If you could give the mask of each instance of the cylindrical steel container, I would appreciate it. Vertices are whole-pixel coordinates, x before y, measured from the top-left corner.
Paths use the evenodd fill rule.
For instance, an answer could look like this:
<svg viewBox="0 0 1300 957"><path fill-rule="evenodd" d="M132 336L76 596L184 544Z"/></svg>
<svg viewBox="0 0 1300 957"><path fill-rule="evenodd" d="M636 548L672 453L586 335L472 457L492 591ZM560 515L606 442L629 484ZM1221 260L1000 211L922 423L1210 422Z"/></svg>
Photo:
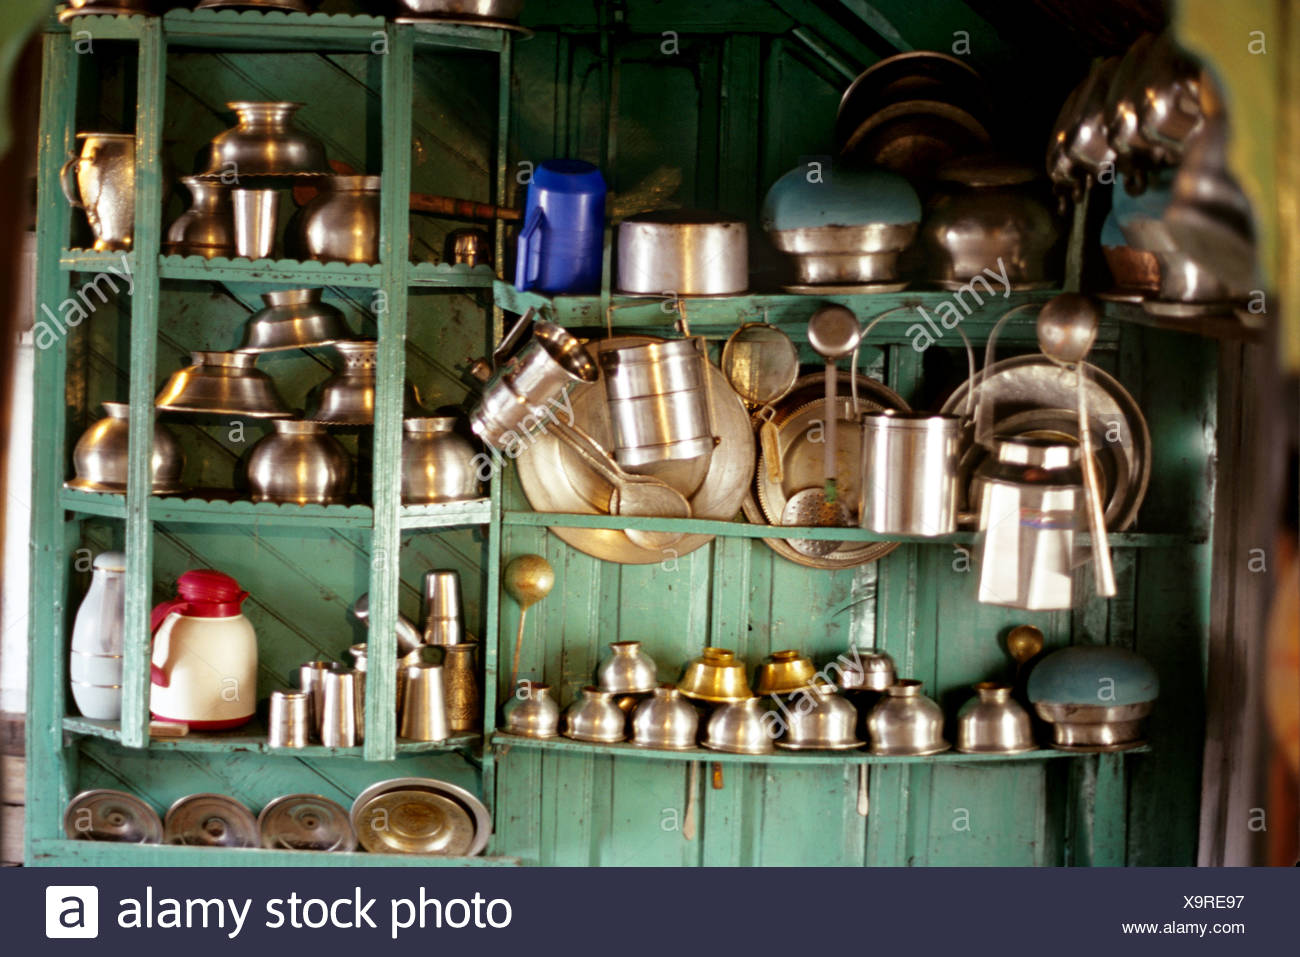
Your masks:
<svg viewBox="0 0 1300 957"><path fill-rule="evenodd" d="M862 426L862 499L859 510L861 527L879 534L937 536L957 531L958 451L962 422L958 416L884 410L865 414Z"/></svg>
<svg viewBox="0 0 1300 957"><path fill-rule="evenodd" d="M310 693L303 691L290 691L278 690L271 693L268 722L268 745L273 748L302 748L307 746L309 738L310 716Z"/></svg>
<svg viewBox="0 0 1300 957"><path fill-rule="evenodd" d="M746 225L743 221L720 216L716 213L675 210L645 213L627 218L618 226L617 288L623 293L651 295L730 295L744 292L748 285L748 250Z"/></svg>
<svg viewBox="0 0 1300 957"><path fill-rule="evenodd" d="M705 359L701 340L691 338L601 350L600 357L614 438L614 456L619 465L629 472L645 471L666 462L693 459L711 452L714 445L707 396Z"/></svg>

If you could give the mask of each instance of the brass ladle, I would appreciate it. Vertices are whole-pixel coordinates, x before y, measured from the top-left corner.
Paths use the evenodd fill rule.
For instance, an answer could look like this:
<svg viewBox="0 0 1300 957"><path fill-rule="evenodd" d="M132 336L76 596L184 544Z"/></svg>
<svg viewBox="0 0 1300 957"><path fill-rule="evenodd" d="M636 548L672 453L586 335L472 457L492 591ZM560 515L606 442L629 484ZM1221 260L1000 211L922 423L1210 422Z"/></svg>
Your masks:
<svg viewBox="0 0 1300 957"><path fill-rule="evenodd" d="M553 588L555 581L554 569L546 559L537 554L527 554L512 559L503 570L502 583L506 591L520 606L520 615L514 651L511 688L516 687L517 683L526 616L529 607L546 597Z"/></svg>
<svg viewBox="0 0 1300 957"><path fill-rule="evenodd" d="M1017 663L1016 676L1017 685L1025 665L1040 653L1044 646L1044 636L1041 630L1031 625L1022 625L1014 627L1007 635L1005 641L1007 651Z"/></svg>

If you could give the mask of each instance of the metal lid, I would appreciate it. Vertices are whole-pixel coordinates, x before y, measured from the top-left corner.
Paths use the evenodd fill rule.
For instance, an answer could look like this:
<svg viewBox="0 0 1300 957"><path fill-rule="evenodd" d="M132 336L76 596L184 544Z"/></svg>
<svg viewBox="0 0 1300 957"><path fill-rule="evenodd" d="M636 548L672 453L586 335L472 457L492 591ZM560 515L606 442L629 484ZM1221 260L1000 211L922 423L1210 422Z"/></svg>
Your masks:
<svg viewBox="0 0 1300 957"><path fill-rule="evenodd" d="M180 798L167 811L164 821L164 836L166 843L193 846L239 847L257 847L259 843L259 832L257 820L245 805L229 795L210 793L199 793Z"/></svg>
<svg viewBox="0 0 1300 957"><path fill-rule="evenodd" d="M163 824L155 810L139 798L126 792L110 789L96 789L82 792L73 797L65 810L63 821L64 834L70 839L128 843L159 844L164 836Z"/></svg>
<svg viewBox="0 0 1300 957"><path fill-rule="evenodd" d="M764 406L777 402L790 392L799 376L799 359L797 349L787 334L769 323L753 322L742 325L727 339L722 351L720 368L732 388L750 406Z"/></svg>
<svg viewBox="0 0 1300 957"><path fill-rule="evenodd" d="M257 820L262 847L293 850L338 851L351 851L357 847L357 839L347 811L334 801L317 794L299 793L278 797L264 807Z"/></svg>
<svg viewBox="0 0 1300 957"><path fill-rule="evenodd" d="M474 822L465 808L449 797L436 791L411 788L383 792L353 808L352 819L361 845L371 853L398 853L464 856L474 843Z"/></svg>

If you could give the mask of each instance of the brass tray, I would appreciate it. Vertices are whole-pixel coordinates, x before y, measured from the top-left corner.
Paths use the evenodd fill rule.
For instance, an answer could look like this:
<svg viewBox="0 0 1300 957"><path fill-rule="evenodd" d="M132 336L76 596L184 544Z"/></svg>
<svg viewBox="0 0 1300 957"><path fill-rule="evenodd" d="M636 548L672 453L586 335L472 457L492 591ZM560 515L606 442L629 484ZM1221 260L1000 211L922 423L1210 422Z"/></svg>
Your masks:
<svg viewBox="0 0 1300 957"><path fill-rule="evenodd" d="M694 519L729 520L736 518L752 482L755 459L754 435L745 406L717 367L708 363L709 399L714 431L720 440L706 464L700 464L697 474L674 480L675 487L695 489L688 497ZM581 457L551 433L539 431L516 460L521 485L531 507L538 512L563 512L585 514L608 514L609 486L585 464ZM599 559L625 564L647 564L685 555L713 540L711 535L687 534L669 549L648 549L633 543L622 530L581 529L552 526L549 531L576 549ZM587 432L606 449L612 448L612 436L602 372L595 382L575 388L570 396L575 426ZM599 367L600 351L640 343L662 341L643 336L622 336L590 342L586 348ZM562 404L555 413L562 416L567 412Z"/></svg>

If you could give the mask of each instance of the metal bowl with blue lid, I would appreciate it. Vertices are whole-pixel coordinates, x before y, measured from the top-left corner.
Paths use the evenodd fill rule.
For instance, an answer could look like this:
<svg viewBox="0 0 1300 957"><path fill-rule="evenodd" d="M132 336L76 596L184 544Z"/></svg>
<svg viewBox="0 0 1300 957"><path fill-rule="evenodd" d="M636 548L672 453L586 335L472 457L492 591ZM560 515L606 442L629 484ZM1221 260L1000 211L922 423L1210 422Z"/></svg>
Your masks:
<svg viewBox="0 0 1300 957"><path fill-rule="evenodd" d="M1039 717L1051 725L1054 747L1066 751L1097 752L1125 750L1143 745L1142 725L1159 693L1159 680L1155 669L1142 657L1129 649L1104 646L1072 646L1049 654L1031 672L1027 687L1028 697Z"/></svg>
<svg viewBox="0 0 1300 957"><path fill-rule="evenodd" d="M779 178L768 191L760 220L777 249L792 256L800 284L892 283L898 276L897 257L914 239L921 219L921 205L915 189L901 176L883 169L850 170L809 164L798 167Z"/></svg>

